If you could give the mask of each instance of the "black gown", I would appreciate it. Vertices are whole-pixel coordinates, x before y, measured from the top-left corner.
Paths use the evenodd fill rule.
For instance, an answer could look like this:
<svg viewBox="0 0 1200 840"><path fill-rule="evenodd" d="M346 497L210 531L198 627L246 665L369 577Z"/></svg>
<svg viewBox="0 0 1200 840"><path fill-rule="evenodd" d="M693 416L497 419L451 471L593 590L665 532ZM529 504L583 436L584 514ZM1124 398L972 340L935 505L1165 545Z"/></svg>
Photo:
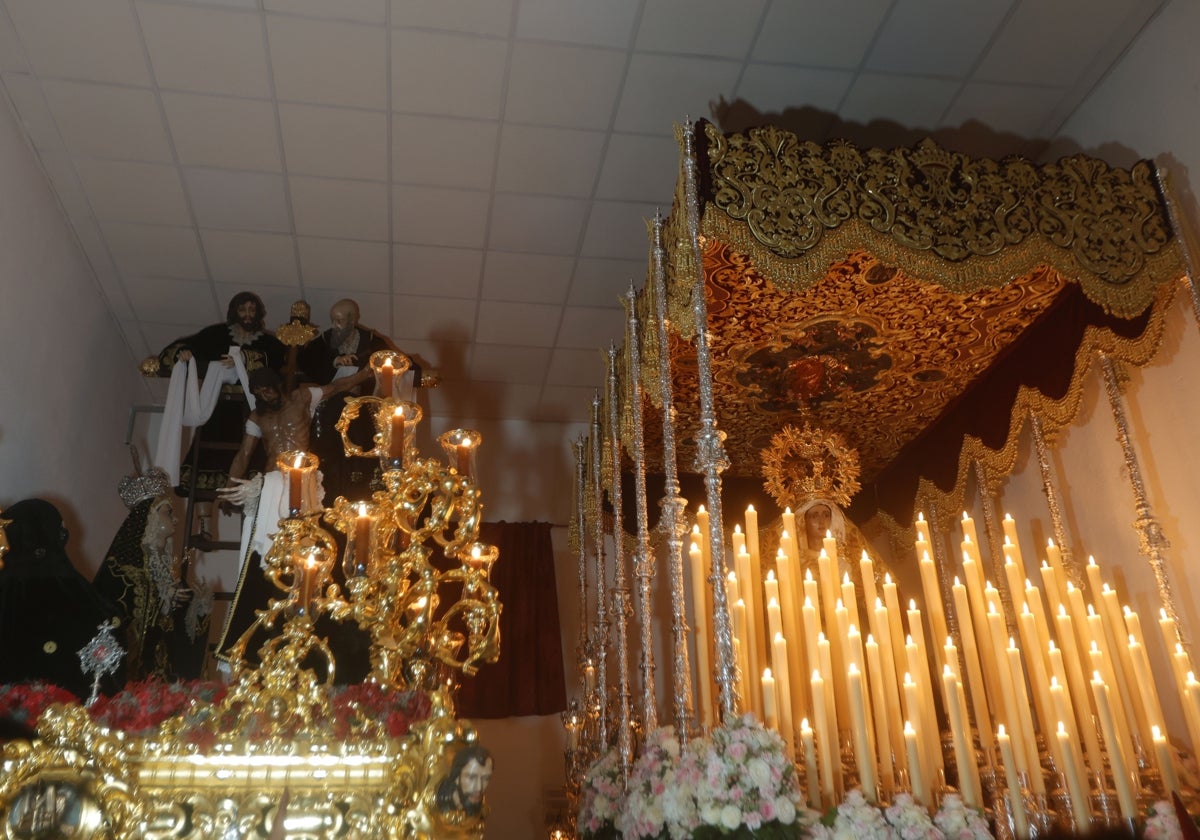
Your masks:
<svg viewBox="0 0 1200 840"><path fill-rule="evenodd" d="M4 511L3 518L11 521L6 530L10 547L0 577L0 683L44 681L57 685L83 699L89 695L93 683L82 671L78 652L96 635L99 625L119 613L75 568L65 552L67 534L61 515L51 503L41 499L30 499L15 503ZM100 684L106 693L116 689L117 679L111 676Z"/></svg>

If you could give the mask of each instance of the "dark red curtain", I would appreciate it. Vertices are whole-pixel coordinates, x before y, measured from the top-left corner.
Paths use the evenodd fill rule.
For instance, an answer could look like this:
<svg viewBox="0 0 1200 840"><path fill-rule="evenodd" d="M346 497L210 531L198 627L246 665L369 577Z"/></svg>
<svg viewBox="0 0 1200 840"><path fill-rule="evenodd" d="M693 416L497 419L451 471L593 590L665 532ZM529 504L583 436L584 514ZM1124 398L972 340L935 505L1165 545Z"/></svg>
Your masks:
<svg viewBox="0 0 1200 840"><path fill-rule="evenodd" d="M503 608L501 615L501 655L497 663L482 666L474 677L463 677L456 710L462 717L483 719L555 714L566 708L561 639L550 523L537 522L519 523L482 523L480 539L499 548L499 558L493 566L491 581L498 591Z"/></svg>

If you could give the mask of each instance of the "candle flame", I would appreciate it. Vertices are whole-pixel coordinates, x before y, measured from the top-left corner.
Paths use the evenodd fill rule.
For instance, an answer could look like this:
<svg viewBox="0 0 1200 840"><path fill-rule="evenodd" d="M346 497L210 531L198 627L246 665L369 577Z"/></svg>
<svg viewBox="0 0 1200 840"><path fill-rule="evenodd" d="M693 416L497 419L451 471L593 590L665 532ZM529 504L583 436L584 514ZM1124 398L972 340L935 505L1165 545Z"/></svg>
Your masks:
<svg viewBox="0 0 1200 840"><path fill-rule="evenodd" d="M740 524L735 524L733 533L736 535L742 535L742 530Z"/></svg>
<svg viewBox="0 0 1200 840"><path fill-rule="evenodd" d="M388 357L385 361L383 366L387 368L393 368L393 362L391 357Z"/></svg>
<svg viewBox="0 0 1200 840"><path fill-rule="evenodd" d="M963 522L970 522L971 520L970 516L966 510L964 510L962 516Z"/></svg>
<svg viewBox="0 0 1200 840"><path fill-rule="evenodd" d="M304 465L304 454L302 453L297 455L292 466L296 469L301 469Z"/></svg>
<svg viewBox="0 0 1200 840"><path fill-rule="evenodd" d="M367 502L360 502L358 506L359 512L359 516L367 516Z"/></svg>
<svg viewBox="0 0 1200 840"><path fill-rule="evenodd" d="M815 609L812 600L810 596L805 596L804 607L809 608Z"/></svg>
<svg viewBox="0 0 1200 840"><path fill-rule="evenodd" d="M1090 651L1095 653L1099 653L1098 643L1094 639L1090 643Z"/></svg>
<svg viewBox="0 0 1200 840"><path fill-rule="evenodd" d="M394 411L394 416L400 418L404 418L404 408L398 405Z"/></svg>
<svg viewBox="0 0 1200 840"><path fill-rule="evenodd" d="M763 680L772 680L772 673L770 668L765 668L763 674Z"/></svg>
<svg viewBox="0 0 1200 840"><path fill-rule="evenodd" d="M754 507L752 503L747 506L747 513L751 513L756 512Z"/></svg>
<svg viewBox="0 0 1200 840"><path fill-rule="evenodd" d="M1093 670L1093 682L1103 684L1103 681L1101 676L1101 672L1098 670Z"/></svg>
<svg viewBox="0 0 1200 840"><path fill-rule="evenodd" d="M917 611L917 606L915 600L910 598L909 607L909 611Z"/></svg>
<svg viewBox="0 0 1200 840"><path fill-rule="evenodd" d="M843 585L849 584L851 581L850 582L850 577L848 572L844 573L843 581Z"/></svg>
<svg viewBox="0 0 1200 840"><path fill-rule="evenodd" d="M776 579L774 570L769 570L767 574L766 580L773 583Z"/></svg>
<svg viewBox="0 0 1200 840"><path fill-rule="evenodd" d="M997 734L999 738L1003 738L1007 736L1006 735L1005 725L1002 723L998 725Z"/></svg>

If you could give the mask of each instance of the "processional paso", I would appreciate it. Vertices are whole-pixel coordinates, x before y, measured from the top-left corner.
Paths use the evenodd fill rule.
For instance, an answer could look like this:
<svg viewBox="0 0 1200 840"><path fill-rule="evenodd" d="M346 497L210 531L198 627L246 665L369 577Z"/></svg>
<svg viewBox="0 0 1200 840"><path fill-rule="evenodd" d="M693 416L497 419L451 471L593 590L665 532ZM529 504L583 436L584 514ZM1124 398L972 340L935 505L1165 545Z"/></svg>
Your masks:
<svg viewBox="0 0 1200 840"><path fill-rule="evenodd" d="M414 440L422 409L394 396L408 357L384 350L371 357L380 396L351 398L340 425L347 453L380 457L384 487L367 500L338 499L325 510L314 496L317 456L295 450L279 457L287 508L261 570L277 592L232 649L233 679L223 699L211 705L198 701L154 731L130 738L93 725L82 706L54 706L42 716L37 742L7 745L0 803L10 809L35 796L48 775L72 788L83 803L70 826L82 837L194 838L216 836L263 837L275 818L283 820L286 836L320 825L337 837L482 837L486 810L455 792L464 766L492 766L469 721L455 719L454 698L459 673L467 675L499 657L501 604L489 578L497 548L477 541L483 507L474 469L479 433L458 428L439 437L447 459L421 457ZM364 685L334 688L335 661L326 640L313 632L316 618L355 619L370 636L371 673ZM375 418L374 448L364 451L349 441L344 429L364 411ZM246 645L266 635L252 663ZM346 583L338 585L331 572L340 560ZM274 810L285 790L290 798L285 813ZM345 536L340 558L337 541L326 525Z"/></svg>

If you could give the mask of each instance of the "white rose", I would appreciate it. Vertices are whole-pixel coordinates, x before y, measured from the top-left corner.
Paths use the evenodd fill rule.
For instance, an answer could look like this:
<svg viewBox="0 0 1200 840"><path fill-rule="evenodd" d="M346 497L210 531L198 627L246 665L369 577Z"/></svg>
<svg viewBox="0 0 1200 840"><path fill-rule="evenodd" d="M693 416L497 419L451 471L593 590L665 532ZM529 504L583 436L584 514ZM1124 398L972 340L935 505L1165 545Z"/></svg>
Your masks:
<svg viewBox="0 0 1200 840"><path fill-rule="evenodd" d="M777 821L785 825L789 825L795 820L796 814L796 810L792 801L787 796L780 796L775 799L774 803Z"/></svg>
<svg viewBox="0 0 1200 840"><path fill-rule="evenodd" d="M722 826L731 831L737 828L742 823L742 816L740 811L735 805L727 805L722 809L720 817Z"/></svg>
<svg viewBox="0 0 1200 840"><path fill-rule="evenodd" d="M747 766L748 774L755 784L761 789L770 784L771 778L771 771L769 765L760 758L756 757L751 759Z"/></svg>

